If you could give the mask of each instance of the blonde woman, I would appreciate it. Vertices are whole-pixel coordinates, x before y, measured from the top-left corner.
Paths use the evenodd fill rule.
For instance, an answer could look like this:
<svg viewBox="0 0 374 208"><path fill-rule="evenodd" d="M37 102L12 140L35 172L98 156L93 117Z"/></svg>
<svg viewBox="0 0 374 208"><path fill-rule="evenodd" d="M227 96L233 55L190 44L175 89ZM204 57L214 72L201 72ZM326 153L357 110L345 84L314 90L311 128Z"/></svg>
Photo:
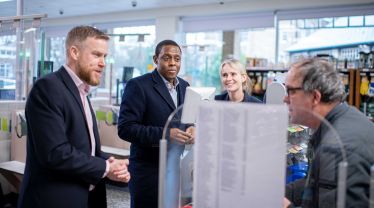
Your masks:
<svg viewBox="0 0 374 208"><path fill-rule="evenodd" d="M260 100L250 95L251 93L251 89L252 83L248 76L247 76L244 64L240 61L235 59L231 59L224 61L221 65L219 70L220 72L221 81L227 92L215 96L215 100L224 100L234 102L246 102L263 103Z"/></svg>

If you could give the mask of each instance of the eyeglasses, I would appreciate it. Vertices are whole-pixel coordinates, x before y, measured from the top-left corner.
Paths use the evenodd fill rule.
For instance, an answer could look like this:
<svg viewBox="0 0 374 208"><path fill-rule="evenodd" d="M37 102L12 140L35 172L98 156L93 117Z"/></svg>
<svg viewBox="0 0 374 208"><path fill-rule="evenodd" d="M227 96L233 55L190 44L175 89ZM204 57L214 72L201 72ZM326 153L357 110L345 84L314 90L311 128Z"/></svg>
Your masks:
<svg viewBox="0 0 374 208"><path fill-rule="evenodd" d="M297 87L299 88L286 88L286 96L288 97L289 96L289 92L292 91L299 90L303 90L302 87Z"/></svg>

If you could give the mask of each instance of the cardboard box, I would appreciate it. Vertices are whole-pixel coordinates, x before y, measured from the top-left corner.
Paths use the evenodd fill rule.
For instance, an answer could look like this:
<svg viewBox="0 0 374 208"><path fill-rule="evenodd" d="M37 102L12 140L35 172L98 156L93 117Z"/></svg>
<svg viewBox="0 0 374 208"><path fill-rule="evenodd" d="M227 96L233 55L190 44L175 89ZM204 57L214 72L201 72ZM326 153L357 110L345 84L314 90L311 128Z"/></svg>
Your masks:
<svg viewBox="0 0 374 208"><path fill-rule="evenodd" d="M255 59L253 58L246 58L246 67L254 67L255 65Z"/></svg>
<svg viewBox="0 0 374 208"><path fill-rule="evenodd" d="M255 67L264 67L263 59L255 59Z"/></svg>

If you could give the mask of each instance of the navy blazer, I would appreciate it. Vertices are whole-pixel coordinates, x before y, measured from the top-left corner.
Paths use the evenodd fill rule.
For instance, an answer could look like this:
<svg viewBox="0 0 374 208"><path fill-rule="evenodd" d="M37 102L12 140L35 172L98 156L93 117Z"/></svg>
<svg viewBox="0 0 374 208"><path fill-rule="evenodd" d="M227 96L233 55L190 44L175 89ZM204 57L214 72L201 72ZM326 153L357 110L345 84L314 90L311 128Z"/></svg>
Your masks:
<svg viewBox="0 0 374 208"><path fill-rule="evenodd" d="M262 101L250 95L246 92L243 93L245 93L244 98L242 102L249 102L258 103L262 103ZM215 96L215 100L224 100L229 101L229 96L228 92L226 92Z"/></svg>
<svg viewBox="0 0 374 208"><path fill-rule="evenodd" d="M31 91L28 98L25 111L27 122L27 154L25 170L18 202L18 208L31 207L78 208L88 207L88 200L90 204L89 207L106 207L106 195L105 184L102 179L106 168L106 161L110 157L101 151L100 138L98 132L95 115L89 101L93 122L93 128L96 141L96 157L91 156L91 146L90 137L85 114L78 89L63 66L58 71L44 76L36 82ZM96 186L93 191L89 192L89 185L92 184Z"/></svg>
<svg viewBox="0 0 374 208"><path fill-rule="evenodd" d="M118 134L120 138L131 143L130 152L130 161L129 170L131 175L131 179L129 183L129 187L131 196L131 207L138 207L157 208L158 186L159 143L159 141L162 137L164 127L167 120L170 115L176 108L171 96L156 68L153 72L131 79L127 84L123 95L123 99L121 105L118 126ZM190 85L178 76L179 84L177 87L178 95L178 105L183 104L186 87ZM181 153L184 148L180 148Z"/></svg>

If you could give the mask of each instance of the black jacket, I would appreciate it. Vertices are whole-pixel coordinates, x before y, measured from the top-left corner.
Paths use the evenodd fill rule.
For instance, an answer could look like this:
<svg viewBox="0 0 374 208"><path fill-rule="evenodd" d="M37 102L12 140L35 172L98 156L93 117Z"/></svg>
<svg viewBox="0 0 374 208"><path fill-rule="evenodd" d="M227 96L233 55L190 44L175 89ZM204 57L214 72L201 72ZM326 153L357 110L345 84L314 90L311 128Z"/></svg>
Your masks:
<svg viewBox="0 0 374 208"><path fill-rule="evenodd" d="M344 103L342 103L329 112L325 119L332 124L342 141L348 164L347 178L346 207L369 207L370 168L374 163L374 124L360 112L355 108ZM297 206L302 205L304 207L335 207L337 194L337 186L338 166L342 159L343 154L336 136L328 128L326 124L322 123L311 139L309 145L308 155L313 159L309 162L309 169L306 177L290 183L286 186L286 197ZM306 180L309 174L309 181Z"/></svg>
<svg viewBox="0 0 374 208"><path fill-rule="evenodd" d="M31 91L27 101L25 110L27 122L27 154L25 170L18 202L18 207L21 208L33 207L76 208L88 207L88 201L90 207L106 207L106 192L104 180L101 179L106 169L106 160L110 157L105 153L101 152L100 139L97 128L95 115L89 101L93 123L93 129L96 142L96 155L91 157L91 146L90 137L84 110L78 89L70 76L63 66L58 71L44 76L36 82ZM95 185L95 189L89 192L89 184Z"/></svg>
<svg viewBox="0 0 374 208"><path fill-rule="evenodd" d="M120 113L118 127L118 134L120 138L131 143L130 152L130 159L129 171L131 175L131 179L129 183L129 187L131 196L131 208L157 208L158 186L159 150L159 142L162 137L165 124L169 116L176 108L171 96L156 68L153 72L132 79L127 83L120 109ZM186 87L190 85L185 81L178 77L179 83L177 87L178 95L178 105L183 104ZM183 151L184 145L179 145L178 152L179 157Z"/></svg>
<svg viewBox="0 0 374 208"><path fill-rule="evenodd" d="M243 93L245 93L244 98L242 102L248 102L261 103L263 102L258 99L250 95L246 92ZM229 96L228 92L226 92L215 96L215 100L224 100L229 101Z"/></svg>

